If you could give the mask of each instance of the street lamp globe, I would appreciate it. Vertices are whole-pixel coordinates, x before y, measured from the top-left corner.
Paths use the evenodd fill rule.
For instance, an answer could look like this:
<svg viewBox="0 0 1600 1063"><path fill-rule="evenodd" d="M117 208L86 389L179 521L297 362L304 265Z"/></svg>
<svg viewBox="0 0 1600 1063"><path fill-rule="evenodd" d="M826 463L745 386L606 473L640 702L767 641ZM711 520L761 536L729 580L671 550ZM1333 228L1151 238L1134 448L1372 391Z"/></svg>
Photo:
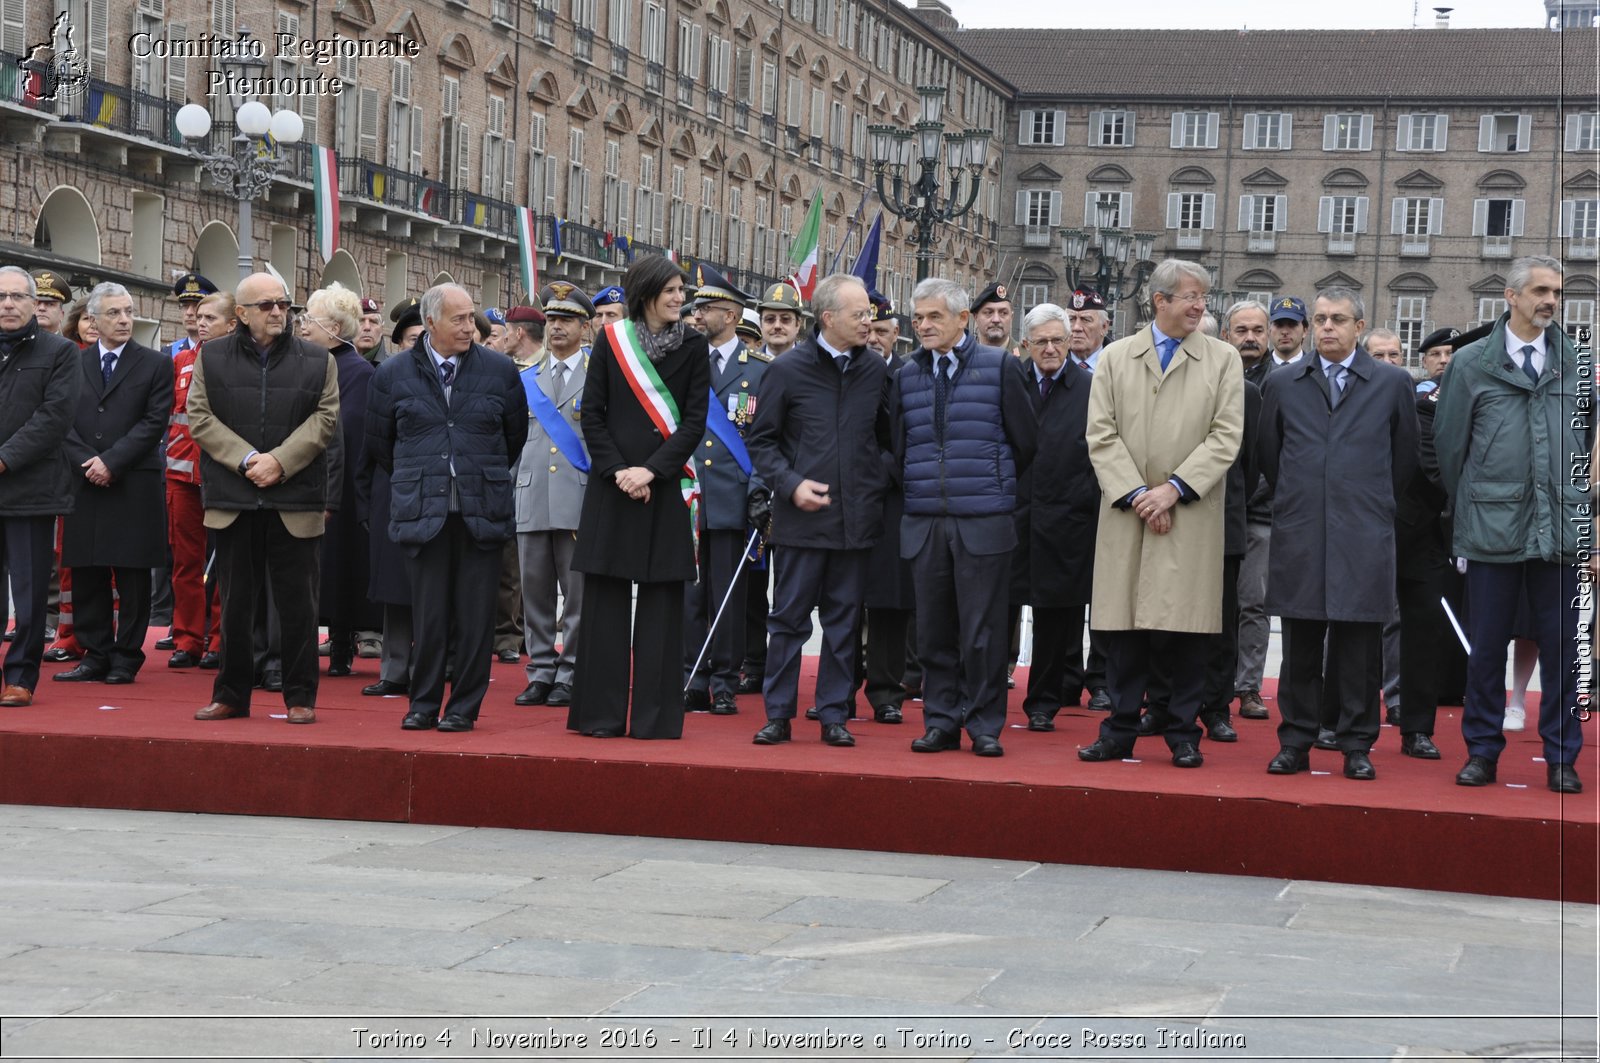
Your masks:
<svg viewBox="0 0 1600 1063"><path fill-rule="evenodd" d="M269 126L272 137L281 144L293 144L300 141L304 132L303 118L295 111L285 109L274 112L271 117Z"/></svg>
<svg viewBox="0 0 1600 1063"><path fill-rule="evenodd" d="M238 107L235 116L237 126L240 132L253 137L262 137L269 131L272 116L268 108L259 101L251 100Z"/></svg>
<svg viewBox="0 0 1600 1063"><path fill-rule="evenodd" d="M175 117L175 124L181 136L187 139L202 139L209 133L211 125L211 117L206 108L198 104L191 103L180 108Z"/></svg>

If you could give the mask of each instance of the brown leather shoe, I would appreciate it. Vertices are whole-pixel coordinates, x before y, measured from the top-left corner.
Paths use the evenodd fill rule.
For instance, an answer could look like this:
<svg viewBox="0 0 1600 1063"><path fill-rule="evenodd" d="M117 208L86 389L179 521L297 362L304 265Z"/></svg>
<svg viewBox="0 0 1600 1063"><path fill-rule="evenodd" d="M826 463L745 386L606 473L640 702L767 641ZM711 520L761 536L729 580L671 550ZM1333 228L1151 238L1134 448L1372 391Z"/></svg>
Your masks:
<svg viewBox="0 0 1600 1063"><path fill-rule="evenodd" d="M314 708L310 706L292 706L287 709L287 721L292 724L309 724L316 722L316 716Z"/></svg>
<svg viewBox="0 0 1600 1063"><path fill-rule="evenodd" d="M249 709L231 706L218 702L213 702L195 713L195 720L211 721L245 717L249 717Z"/></svg>
<svg viewBox="0 0 1600 1063"><path fill-rule="evenodd" d="M31 705L33 698L33 692L27 688L19 685L6 685L0 693L0 706L13 707L23 707Z"/></svg>

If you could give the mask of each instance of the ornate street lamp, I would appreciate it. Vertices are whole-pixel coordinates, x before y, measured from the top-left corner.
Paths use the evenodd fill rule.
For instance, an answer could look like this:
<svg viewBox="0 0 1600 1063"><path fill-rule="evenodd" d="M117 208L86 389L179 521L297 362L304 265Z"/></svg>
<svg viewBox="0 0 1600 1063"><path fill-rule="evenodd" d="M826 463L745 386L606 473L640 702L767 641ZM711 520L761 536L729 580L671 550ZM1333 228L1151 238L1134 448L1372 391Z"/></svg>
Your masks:
<svg viewBox="0 0 1600 1063"><path fill-rule="evenodd" d="M1108 313L1114 320L1117 304L1126 299L1134 302L1155 266L1152 258L1156 235L1148 232L1131 233L1112 224L1116 219L1117 204L1103 199L1096 204L1097 228L1093 231L1066 228L1060 233L1062 254L1065 261L1068 282L1074 289L1088 284L1100 293L1107 305Z"/></svg>
<svg viewBox="0 0 1600 1063"><path fill-rule="evenodd" d="M178 110L174 120L180 135L190 142L192 153L214 185L231 193L238 202L239 246L238 264L240 280L254 272L254 239L251 204L269 189L285 158L278 147L299 142L305 129L300 114L288 109L272 111L246 91L230 92L236 131L229 152L206 152L203 143L213 124L212 114L201 104L188 104ZM263 73L267 63L256 57L248 29L240 25L232 56L222 63L230 86L248 86Z"/></svg>
<svg viewBox="0 0 1600 1063"><path fill-rule="evenodd" d="M974 206L986 160L991 130L981 129L946 132L941 113L947 89L939 86L918 87L921 103L919 119L910 130L890 125L871 125L869 132L877 195L888 211L913 223L917 248L917 281L929 276L934 256L933 246L937 227L967 214ZM941 165L949 185L941 199ZM910 175L914 156L919 168L915 180Z"/></svg>

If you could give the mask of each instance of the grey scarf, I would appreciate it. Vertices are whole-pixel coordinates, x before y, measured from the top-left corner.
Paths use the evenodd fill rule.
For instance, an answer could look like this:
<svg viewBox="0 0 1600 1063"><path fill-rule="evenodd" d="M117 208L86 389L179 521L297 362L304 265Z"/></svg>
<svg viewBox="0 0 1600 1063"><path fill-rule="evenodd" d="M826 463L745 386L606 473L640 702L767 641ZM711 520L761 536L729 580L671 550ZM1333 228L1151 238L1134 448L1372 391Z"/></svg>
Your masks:
<svg viewBox="0 0 1600 1063"><path fill-rule="evenodd" d="M652 333L641 321L636 323L636 331L651 363L658 363L668 354L680 347L684 341L686 333L686 327L682 321L675 322L659 333Z"/></svg>

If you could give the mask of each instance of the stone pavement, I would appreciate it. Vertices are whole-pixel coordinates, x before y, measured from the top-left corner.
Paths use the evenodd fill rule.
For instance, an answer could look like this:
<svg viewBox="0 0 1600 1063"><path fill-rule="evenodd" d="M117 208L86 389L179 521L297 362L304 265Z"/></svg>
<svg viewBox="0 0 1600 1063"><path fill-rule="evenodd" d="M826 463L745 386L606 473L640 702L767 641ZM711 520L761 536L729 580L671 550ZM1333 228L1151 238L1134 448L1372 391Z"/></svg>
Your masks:
<svg viewBox="0 0 1600 1063"><path fill-rule="evenodd" d="M388 824L7 806L0 816L0 1057L9 1058L534 1059L1208 1059L1595 1058L1597 913L1592 906L1318 883L761 845Z"/></svg>

